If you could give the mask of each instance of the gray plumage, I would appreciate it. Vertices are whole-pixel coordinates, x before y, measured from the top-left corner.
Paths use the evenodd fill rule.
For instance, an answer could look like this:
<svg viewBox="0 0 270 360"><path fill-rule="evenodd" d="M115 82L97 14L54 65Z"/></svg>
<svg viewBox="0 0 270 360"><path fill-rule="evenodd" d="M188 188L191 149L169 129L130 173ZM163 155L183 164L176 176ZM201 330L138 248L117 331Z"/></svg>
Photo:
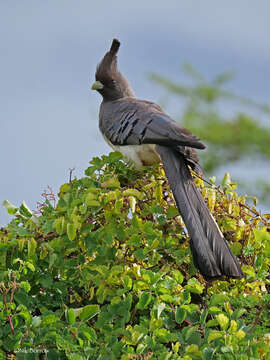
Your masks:
<svg viewBox="0 0 270 360"><path fill-rule="evenodd" d="M127 80L119 71L117 67L117 54L120 44L118 40L114 39L110 50L97 67L96 80L92 88L100 92L103 98L100 108L99 121L99 127L106 141L115 149L122 152L127 159L134 162L137 167L148 165L161 160L178 208L190 236L190 245L194 263L207 280L213 280L225 276L236 278L241 278L243 275L237 260L232 253L202 197L193 180L188 167L189 164L195 171L201 171L197 155L194 149L205 149L204 144L193 134L166 115L159 106L151 102L137 99L134 94Z"/></svg>

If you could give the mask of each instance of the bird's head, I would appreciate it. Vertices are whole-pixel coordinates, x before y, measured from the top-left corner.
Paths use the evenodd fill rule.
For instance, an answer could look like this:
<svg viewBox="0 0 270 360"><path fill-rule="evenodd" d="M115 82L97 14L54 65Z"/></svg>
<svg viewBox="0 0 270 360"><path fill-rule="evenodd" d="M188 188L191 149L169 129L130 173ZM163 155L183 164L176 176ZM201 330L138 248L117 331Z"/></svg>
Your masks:
<svg viewBox="0 0 270 360"><path fill-rule="evenodd" d="M119 99L128 96L134 96L134 94L130 87L128 82L126 78L119 72L117 65L117 53L120 46L120 42L116 39L113 39L111 47L97 67L95 76L96 80L90 89L96 90L102 95L104 100L111 101Z"/></svg>

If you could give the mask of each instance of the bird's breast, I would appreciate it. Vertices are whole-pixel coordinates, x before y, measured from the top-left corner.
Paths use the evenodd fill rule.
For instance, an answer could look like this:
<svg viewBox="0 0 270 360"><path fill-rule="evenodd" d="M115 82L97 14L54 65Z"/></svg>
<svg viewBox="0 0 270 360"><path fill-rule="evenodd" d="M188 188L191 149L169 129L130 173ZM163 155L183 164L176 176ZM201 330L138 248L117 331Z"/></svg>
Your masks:
<svg viewBox="0 0 270 360"><path fill-rule="evenodd" d="M124 157L129 161L133 163L137 169L143 166L147 165L151 165L155 163L159 163L161 159L155 149L156 145L154 144L129 145L120 146L118 145L113 145L105 136L104 138L105 140L108 144L110 146L115 150L121 152Z"/></svg>

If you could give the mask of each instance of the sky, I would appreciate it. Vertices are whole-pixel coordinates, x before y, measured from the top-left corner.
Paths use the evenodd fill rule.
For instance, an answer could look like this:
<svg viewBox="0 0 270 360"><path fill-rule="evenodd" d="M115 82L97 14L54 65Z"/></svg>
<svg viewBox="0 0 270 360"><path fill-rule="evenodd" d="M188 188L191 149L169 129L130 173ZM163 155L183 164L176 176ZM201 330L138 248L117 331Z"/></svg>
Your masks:
<svg viewBox="0 0 270 360"><path fill-rule="evenodd" d="M0 2L0 29L2 36L0 44L0 132L1 136L0 151L2 162L0 182L0 204L6 199L19 206L24 199L29 207L35 211L37 201L41 201L41 193L49 184L57 194L60 185L68 181L70 168L75 168L74 175L78 177L82 176L92 157L111 151L98 131L98 112L101 99L99 94L90 90L97 64L108 49L114 36L121 41L119 56L119 68L128 79L138 97L158 102L165 92L147 78L148 72L154 72L177 81L181 79L180 65L184 62L190 63L209 79L224 70L233 71L237 76L230 86L236 93L250 97L262 103L269 103L270 85L269 80L270 48L269 44L270 24L269 20L270 0L262 0L256 3L250 0L228 0L224 3L213 0L174 0L158 2L153 0L130 2L122 0L115 1L73 0L12 0ZM6 224L10 218L5 209L0 206L0 225Z"/></svg>

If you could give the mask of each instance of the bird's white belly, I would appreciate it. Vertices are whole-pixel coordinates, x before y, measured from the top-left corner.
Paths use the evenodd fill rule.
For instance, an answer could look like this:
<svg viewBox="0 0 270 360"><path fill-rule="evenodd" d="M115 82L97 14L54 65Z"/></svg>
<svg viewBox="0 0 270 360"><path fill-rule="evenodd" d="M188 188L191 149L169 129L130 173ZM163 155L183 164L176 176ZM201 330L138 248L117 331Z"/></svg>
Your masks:
<svg viewBox="0 0 270 360"><path fill-rule="evenodd" d="M155 144L145 144L141 145L133 145L119 146L115 146L115 150L116 150L122 153L125 158L133 163L134 163L136 168L139 168L145 165L151 165L155 163L160 162L160 158L156 151L155 150Z"/></svg>
<svg viewBox="0 0 270 360"><path fill-rule="evenodd" d="M160 158L158 154L155 149L156 144L152 144L130 145L123 145L125 146L114 145L109 141L105 138L106 142L115 150L121 152L124 157L129 161L133 163L137 169L145 165L151 165L155 163L159 163L160 162Z"/></svg>

